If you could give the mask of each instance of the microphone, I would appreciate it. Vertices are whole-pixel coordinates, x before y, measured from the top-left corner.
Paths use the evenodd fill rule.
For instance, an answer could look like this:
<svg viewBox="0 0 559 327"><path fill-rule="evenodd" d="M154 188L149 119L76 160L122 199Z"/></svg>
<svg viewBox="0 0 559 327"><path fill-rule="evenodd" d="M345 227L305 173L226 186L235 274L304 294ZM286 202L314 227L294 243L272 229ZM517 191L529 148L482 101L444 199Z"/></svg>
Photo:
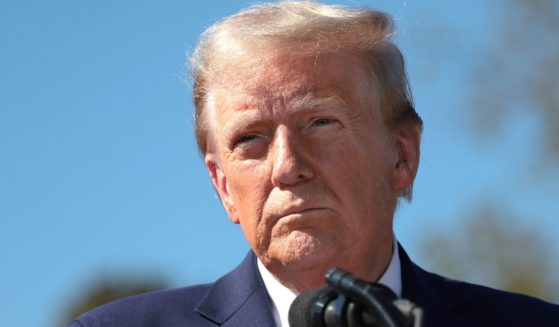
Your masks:
<svg viewBox="0 0 559 327"><path fill-rule="evenodd" d="M422 310L409 301L397 298L391 290L382 284L365 282L340 269L333 268L325 274L328 287L312 289L298 295L290 307L288 319L290 326L295 327L404 327L412 326L420 327L422 320Z"/></svg>
<svg viewBox="0 0 559 327"><path fill-rule="evenodd" d="M332 303L334 303L338 295L333 289L326 287L323 288L316 288L302 293L297 296L291 305L289 310L288 317L289 325L293 327L325 327L324 321L325 311L332 311Z"/></svg>

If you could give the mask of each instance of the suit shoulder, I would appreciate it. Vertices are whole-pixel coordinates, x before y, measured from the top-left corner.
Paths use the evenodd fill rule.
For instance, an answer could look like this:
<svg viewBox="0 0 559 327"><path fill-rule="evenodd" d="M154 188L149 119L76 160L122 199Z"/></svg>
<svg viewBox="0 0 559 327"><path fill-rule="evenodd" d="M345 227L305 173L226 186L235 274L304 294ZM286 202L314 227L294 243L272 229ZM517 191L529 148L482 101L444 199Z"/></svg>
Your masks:
<svg viewBox="0 0 559 327"><path fill-rule="evenodd" d="M446 285L446 286L453 294L461 294L465 297L478 300L483 303L487 302L495 305L500 304L510 306L514 306L518 305L525 306L533 306L557 310L559 309L559 305L554 304L531 296L497 289L489 287L456 280L439 276Z"/></svg>
<svg viewBox="0 0 559 327"><path fill-rule="evenodd" d="M76 327L127 326L178 326L180 322L189 321L194 322L201 318L194 311L195 307L208 291L212 284L201 284L192 286L168 290L152 292L123 298L96 308L82 315L72 322L68 327Z"/></svg>
<svg viewBox="0 0 559 327"><path fill-rule="evenodd" d="M402 276L403 296L424 309L425 326L529 326L559 326L559 306L545 301L528 296L499 290L488 287L473 284L444 277L427 271L411 262L411 261L401 246L399 250L402 270Z"/></svg>
<svg viewBox="0 0 559 327"><path fill-rule="evenodd" d="M462 306L458 306L454 309L460 311L461 307L467 312L466 308L475 308L479 312L486 312L487 315L502 317L505 321L509 318L525 316L531 316L530 320L534 322L538 321L559 323L559 305L555 304L527 295L500 290L489 287L456 280L429 273L435 283L437 288L441 294L445 294L444 298L455 298L454 303L462 303Z"/></svg>

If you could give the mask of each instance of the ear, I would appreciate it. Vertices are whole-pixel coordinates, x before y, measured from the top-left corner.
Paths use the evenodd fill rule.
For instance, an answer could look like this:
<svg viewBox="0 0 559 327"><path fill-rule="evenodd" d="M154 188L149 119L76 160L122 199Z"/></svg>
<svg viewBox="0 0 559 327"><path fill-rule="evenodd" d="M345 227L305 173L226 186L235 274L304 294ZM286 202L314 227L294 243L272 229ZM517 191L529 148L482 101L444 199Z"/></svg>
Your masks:
<svg viewBox="0 0 559 327"><path fill-rule="evenodd" d="M218 194L225 209L226 210L231 221L236 224L239 224L239 219L232 195L229 191L229 188L227 178L219 164L215 154L205 154L205 164L207 168L211 178L214 187Z"/></svg>
<svg viewBox="0 0 559 327"><path fill-rule="evenodd" d="M417 173L419 164L421 130L419 126L406 126L395 131L397 148L398 148L398 159L394 166L393 174L393 190L399 193L405 190L412 185Z"/></svg>

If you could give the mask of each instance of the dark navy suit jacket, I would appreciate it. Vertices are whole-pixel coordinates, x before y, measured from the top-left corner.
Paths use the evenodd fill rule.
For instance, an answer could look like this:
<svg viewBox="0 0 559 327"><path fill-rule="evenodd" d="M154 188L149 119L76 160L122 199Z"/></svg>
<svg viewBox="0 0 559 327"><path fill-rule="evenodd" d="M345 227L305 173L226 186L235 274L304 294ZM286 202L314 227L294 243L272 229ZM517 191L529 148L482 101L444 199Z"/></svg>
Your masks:
<svg viewBox="0 0 559 327"><path fill-rule="evenodd" d="M257 268L255 255L251 252L237 268L214 283L146 294L122 299L95 309L74 320L68 327L104 327L108 326L125 327L138 327L159 326L163 327L196 326L236 326L240 327L259 326L275 326L271 302ZM402 272L402 295L423 308L425 313L424 326L428 327L443 326L559 326L559 306L526 296L497 290L452 280L427 272L411 262L401 245L399 249Z"/></svg>

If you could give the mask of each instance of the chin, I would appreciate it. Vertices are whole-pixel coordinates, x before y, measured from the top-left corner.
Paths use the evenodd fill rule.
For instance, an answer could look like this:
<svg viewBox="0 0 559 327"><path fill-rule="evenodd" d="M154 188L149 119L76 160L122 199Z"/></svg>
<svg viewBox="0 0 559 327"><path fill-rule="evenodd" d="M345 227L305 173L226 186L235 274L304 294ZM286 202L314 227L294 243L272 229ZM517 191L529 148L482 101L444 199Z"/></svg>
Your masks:
<svg viewBox="0 0 559 327"><path fill-rule="evenodd" d="M313 269L323 266L328 266L329 262L334 262L336 255L336 243L322 238L305 231L293 231L279 239L273 241L269 249L268 254L270 259L279 263L286 268L298 270Z"/></svg>

